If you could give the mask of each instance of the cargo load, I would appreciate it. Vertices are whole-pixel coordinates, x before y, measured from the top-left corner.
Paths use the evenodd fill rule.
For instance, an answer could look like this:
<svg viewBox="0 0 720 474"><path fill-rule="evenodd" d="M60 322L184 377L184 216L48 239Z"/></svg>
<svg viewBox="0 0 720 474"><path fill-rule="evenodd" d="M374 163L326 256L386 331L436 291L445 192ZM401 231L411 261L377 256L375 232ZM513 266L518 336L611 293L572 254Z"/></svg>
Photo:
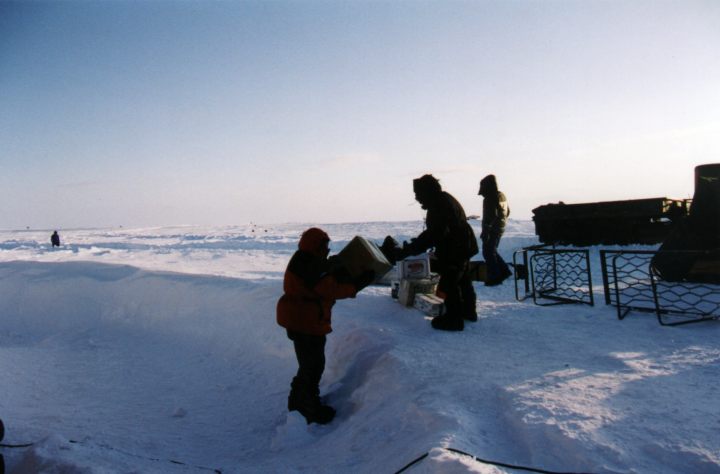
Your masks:
<svg viewBox="0 0 720 474"><path fill-rule="evenodd" d="M399 279L424 279L430 277L430 259L428 254L422 254L417 256L409 257L398 262Z"/></svg>
<svg viewBox="0 0 720 474"><path fill-rule="evenodd" d="M440 316L444 314L444 301L436 295L430 294L416 294L414 298L413 306L417 309L429 316L434 317Z"/></svg>
<svg viewBox="0 0 720 474"><path fill-rule="evenodd" d="M468 271L470 278L474 281L485 282L487 278L487 267L486 262L482 261L470 261L469 264Z"/></svg>
<svg viewBox="0 0 720 474"><path fill-rule="evenodd" d="M341 266L349 273L350 277L355 278L370 270L375 273L375 281L380 281L393 267L388 261L375 243L360 236L355 236L337 255L335 260L337 265Z"/></svg>
<svg viewBox="0 0 720 474"><path fill-rule="evenodd" d="M691 200L676 200L662 197L657 198L570 204L560 203L543 205L533 209L533 219L537 236L542 244L555 244L580 246L601 245L654 244L663 242L675 224L689 214Z"/></svg>
<svg viewBox="0 0 720 474"><path fill-rule="evenodd" d="M434 294L437 289L437 283L439 278L435 275L431 275L431 278L412 280L409 279L401 280L399 284L398 295L398 299L399 303L405 306L412 306L416 295L419 294Z"/></svg>

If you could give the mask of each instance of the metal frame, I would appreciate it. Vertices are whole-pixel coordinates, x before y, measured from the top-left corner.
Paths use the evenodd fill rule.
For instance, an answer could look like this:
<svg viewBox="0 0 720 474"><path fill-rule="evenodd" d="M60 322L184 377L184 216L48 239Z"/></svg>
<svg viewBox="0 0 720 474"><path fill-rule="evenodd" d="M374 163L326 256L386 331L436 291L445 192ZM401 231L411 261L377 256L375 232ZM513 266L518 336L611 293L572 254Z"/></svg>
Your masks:
<svg viewBox="0 0 720 474"><path fill-rule="evenodd" d="M649 270L654 293L658 322L665 326L674 326L711 320L720 319L720 275L713 275L713 279L699 277L699 275L691 276L681 281L668 281L663 278L655 265L651 263ZM686 258L692 258L709 257L709 259L720 260L720 251L678 251L663 251L662 254L681 259Z"/></svg>
<svg viewBox="0 0 720 474"><path fill-rule="evenodd" d="M528 271L528 257L527 252L535 248L541 248L544 246L535 246L533 247L529 247L518 250L513 253L513 262L515 290L515 296L517 301L523 301L531 296L530 289L530 280L531 276ZM518 284L520 279L524 281L523 290L524 288L524 293L522 297L520 297ZM522 255L523 263L519 264L517 261L518 255Z"/></svg>
<svg viewBox="0 0 720 474"><path fill-rule="evenodd" d="M665 326L674 326L716 319L720 319L720 282L686 281L666 281L652 262L653 257L658 254L657 250L650 251L600 250L606 304L616 306L619 319L623 319L632 311L655 313L659 323ZM663 254L680 258L694 258L714 255L717 259L717 252L676 250L677 251L663 251Z"/></svg>
<svg viewBox="0 0 720 474"><path fill-rule="evenodd" d="M606 304L616 306L618 320L624 319L630 311L649 312L656 312L651 281L648 271L650 261L657 251L600 250L601 266Z"/></svg>
<svg viewBox="0 0 720 474"><path fill-rule="evenodd" d="M513 263L516 269L515 274L515 286L516 298L519 302L532 296L534 304L544 306L578 303L594 306L594 299L590 267L589 251L585 249L561 249L540 245L523 248L515 252L513 256ZM523 278L519 270L518 255L522 255L523 265L527 272L524 284L524 295L520 297L519 280ZM543 303L538 300L550 300L552 303Z"/></svg>

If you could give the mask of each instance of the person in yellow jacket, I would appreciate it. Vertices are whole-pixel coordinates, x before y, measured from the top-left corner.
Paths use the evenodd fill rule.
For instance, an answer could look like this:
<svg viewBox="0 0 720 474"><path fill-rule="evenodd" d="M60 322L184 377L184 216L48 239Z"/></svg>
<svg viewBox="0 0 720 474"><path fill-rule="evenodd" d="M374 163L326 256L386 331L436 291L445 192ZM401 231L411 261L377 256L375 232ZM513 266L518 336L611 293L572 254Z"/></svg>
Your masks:
<svg viewBox="0 0 720 474"><path fill-rule="evenodd" d="M504 232L507 220L510 214L510 210L504 193L499 191L495 175L489 174L480 181L480 188L477 195L483 195L483 209L481 238L482 244L482 254L487 266L487 278L485 282L485 286L495 286L500 284L512 274L507 264L497 251L500 240Z"/></svg>

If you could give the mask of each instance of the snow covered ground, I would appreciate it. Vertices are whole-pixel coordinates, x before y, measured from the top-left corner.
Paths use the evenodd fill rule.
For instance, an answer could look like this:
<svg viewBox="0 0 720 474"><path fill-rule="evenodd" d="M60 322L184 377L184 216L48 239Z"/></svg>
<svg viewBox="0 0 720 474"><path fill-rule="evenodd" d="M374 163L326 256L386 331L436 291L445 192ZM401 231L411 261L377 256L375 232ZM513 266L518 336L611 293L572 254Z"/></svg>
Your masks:
<svg viewBox="0 0 720 474"><path fill-rule="evenodd" d="M354 299L338 301L326 352L328 363L320 390L338 410L337 419L327 426L307 425L299 415L285 411L289 383L296 369L292 346L275 322L275 304L282 291L282 273L306 224L217 228L179 227L172 228L61 230L62 248L53 251L48 244L51 231L0 231L0 417L6 422L6 444L35 443L31 448L0 449L10 473L173 473L177 472L394 473L427 451L431 455L407 469L407 473L520 472L487 464L442 448L451 447L484 459L562 472L623 473L720 473L720 325L715 321L671 328L660 326L653 315L633 314L619 322L614 308L603 305L601 283L595 286L596 307L573 305L546 307L515 301L512 283L492 288L477 285L479 321L458 334L433 331L424 315L391 299L389 287L373 286ZM401 241L419 233L422 222L323 224L337 252L356 234L378 241L390 233ZM514 250L537 242L530 222L512 221L500 248L509 261ZM596 250L592 252L593 282L601 282Z"/></svg>

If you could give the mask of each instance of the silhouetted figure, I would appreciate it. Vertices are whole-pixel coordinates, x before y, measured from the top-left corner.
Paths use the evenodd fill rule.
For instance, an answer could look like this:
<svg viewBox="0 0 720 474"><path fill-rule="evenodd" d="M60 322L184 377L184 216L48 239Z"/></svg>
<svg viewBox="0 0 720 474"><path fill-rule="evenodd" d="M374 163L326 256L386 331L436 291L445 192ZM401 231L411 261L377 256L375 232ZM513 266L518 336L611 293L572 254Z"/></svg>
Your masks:
<svg viewBox="0 0 720 474"><path fill-rule="evenodd" d="M51 235L51 241L52 247L59 247L60 245L60 238L57 231L53 231L55 232Z"/></svg>
<svg viewBox="0 0 720 474"><path fill-rule="evenodd" d="M445 296L445 314L436 317L431 321L434 329L460 331L464 329L464 320L477 321L476 296L469 271L469 258L478 253L478 246L473 230L467 222L466 214L458 201L448 193L443 191L438 180L431 175L425 175L412 181L415 198L427 212L426 217L426 229L409 243L404 245L397 256L399 260L411 255L416 255L434 247L434 254L437 260L436 268L441 277L437 287Z"/></svg>
<svg viewBox="0 0 720 474"><path fill-rule="evenodd" d="M327 424L334 418L335 410L331 407L322 403L319 394L319 385L325 366L324 350L326 342L326 334L331 332L331 309L337 299L350 298L374 280L375 274L371 270L353 280L348 274L340 275L341 270L328 259L330 237L320 228L310 228L302 234L297 250L290 260L284 276L284 293L277 303L277 323L287 330L287 335L293 342L298 364L298 371L291 384L291 391L288 398L288 411L300 411L308 423Z"/></svg>
<svg viewBox="0 0 720 474"><path fill-rule="evenodd" d="M483 196L483 209L481 239L483 257L487 266L486 286L495 286L500 284L512 274L507 264L497 251L500 240L504 232L507 219L510 214L510 210L505 195L498 190L496 177L491 174L481 180L478 194Z"/></svg>

